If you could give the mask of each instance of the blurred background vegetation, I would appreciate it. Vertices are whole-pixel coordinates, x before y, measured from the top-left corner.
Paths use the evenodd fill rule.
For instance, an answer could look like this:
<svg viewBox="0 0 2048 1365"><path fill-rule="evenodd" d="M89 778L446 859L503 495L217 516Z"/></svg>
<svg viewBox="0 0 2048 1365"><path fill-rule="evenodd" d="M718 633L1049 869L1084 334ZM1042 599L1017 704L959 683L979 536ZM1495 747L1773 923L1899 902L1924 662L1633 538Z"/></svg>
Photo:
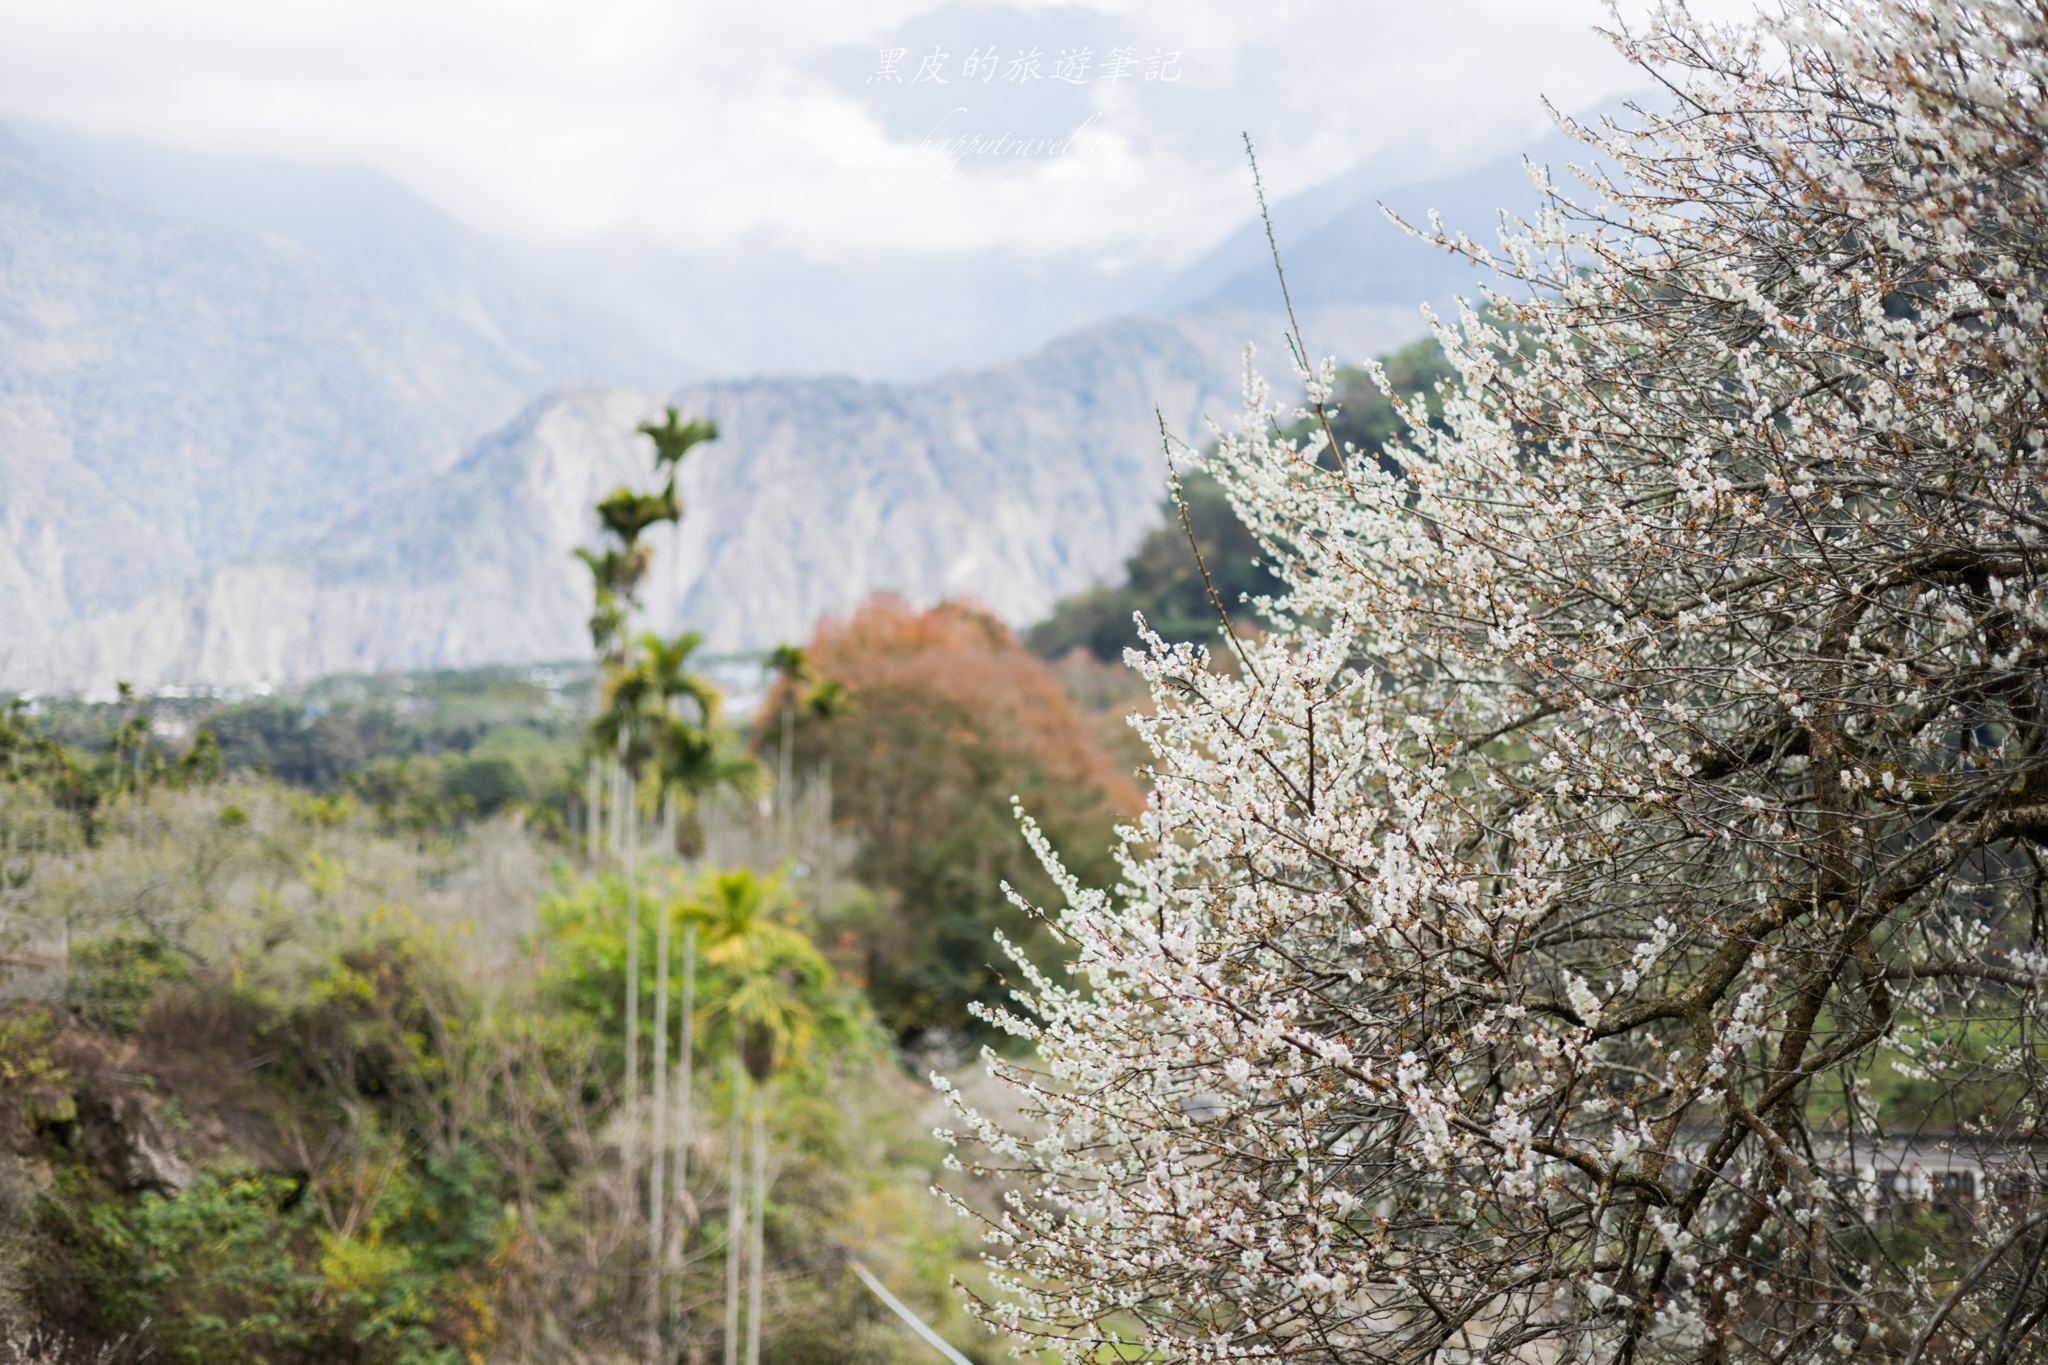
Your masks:
<svg viewBox="0 0 2048 1365"><path fill-rule="evenodd" d="M922 1077L1002 1042L970 1013L1011 990L996 930L1052 965L1057 945L1002 895L1004 881L1040 905L1054 896L1012 813L1020 800L1085 884L1114 885L1113 828L1141 807L1146 773L1123 717L1147 703L1120 661L1139 611L1167 638L1214 639L1220 628L1176 506L1121 578L1069 599L1022 637L974 605L877 599L765 661L712 661L735 715L705 709L694 793L643 860L603 856L590 827L593 713L620 710L665 667L664 719L692 644L628 636L632 574L598 592L603 676L590 664L318 680L260 696L15 701L0 712L0 1226L0 1317L26 1359L324 1362L638 1359L650 1254L679 1360L718 1359L729 1327L726 1251L743 1224L740 1115L757 1098L764 1124L762 1358L776 1362L924 1360L927 1351L852 1276L858 1259L958 1347L992 1361L996 1348L960 1314L948 1280L977 1283L976 1237L926 1195L941 1157L929 1129L944 1120ZM642 1020L659 993L664 1052L694 1068L676 1231L651 1253L640 1225L651 1039L622 1043L626 998ZM1237 630L1260 629L1255 599L1278 588L1216 483L1194 469L1184 476L1186 521ZM1341 385L1337 436L1374 452L1394 432L1393 408L1351 373ZM1389 358L1396 384L1419 393L1442 373L1427 346ZM674 513L660 496L620 492L613 512ZM629 537L599 569L645 571Z"/></svg>

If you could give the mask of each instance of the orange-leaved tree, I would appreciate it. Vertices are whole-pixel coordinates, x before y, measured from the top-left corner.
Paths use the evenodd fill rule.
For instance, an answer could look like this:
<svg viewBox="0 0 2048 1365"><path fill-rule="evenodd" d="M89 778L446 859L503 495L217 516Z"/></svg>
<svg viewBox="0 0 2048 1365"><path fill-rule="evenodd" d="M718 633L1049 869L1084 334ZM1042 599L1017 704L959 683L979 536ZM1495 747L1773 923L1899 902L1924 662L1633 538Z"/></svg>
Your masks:
<svg viewBox="0 0 2048 1365"><path fill-rule="evenodd" d="M1076 872L1114 880L1107 857L1114 824L1139 806L1138 788L1114 763L1046 665L1028 651L1008 627L976 605L952 601L924 610L884 595L821 627L805 650L806 676L785 675L765 701L755 732L770 751L782 743L784 717L793 717L794 764L799 770L830 766L832 817L857 843L854 872L876 895L863 913L840 910L839 927L851 934L878 1016L901 1037L935 1028L970 1029L969 1001L1007 999L990 944L992 927L1028 944L1046 933L1010 907L999 887L1006 880L1033 896L1050 890L1018 827L1011 801L1021 799ZM834 688L832 708L791 705L791 689ZM831 923L835 907L823 906L820 917Z"/></svg>

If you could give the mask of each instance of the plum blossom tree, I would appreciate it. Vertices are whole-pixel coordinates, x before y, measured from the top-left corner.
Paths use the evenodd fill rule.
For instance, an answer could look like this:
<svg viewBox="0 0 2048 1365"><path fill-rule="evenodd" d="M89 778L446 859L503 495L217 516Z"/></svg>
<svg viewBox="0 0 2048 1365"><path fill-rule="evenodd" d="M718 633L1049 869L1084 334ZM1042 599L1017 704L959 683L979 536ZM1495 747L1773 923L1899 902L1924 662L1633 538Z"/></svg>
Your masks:
<svg viewBox="0 0 2048 1365"><path fill-rule="evenodd" d="M987 1054L1023 1115L997 1123L941 1079L959 1114L955 1166L1004 1183L1000 1212L951 1196L984 1224L996 1291L976 1306L991 1325L1074 1360L1539 1361L2043 1360L2048 1313L2043 929L2048 909L2048 327L2048 10L2015 0L1787 0L1752 27L1716 27L1670 7L1614 42L1666 87L1666 102L1578 132L1597 161L1569 191L1532 170L1546 204L1489 250L1433 227L1428 235L1497 269L1485 306L1437 329L1456 374L1391 450L1327 450L1330 367L1301 368L1314 435L1294 443L1260 383L1211 463L1285 581L1235 669L1153 635L1135 660L1157 704L1137 725L1156 758L1146 812L1124 835L1121 885L1085 889L1038 842L1065 900L1040 912L1069 950L1072 978L1052 980L1019 955L1017 1007L987 1013L1030 1045L1021 1060ZM1917 1126L1993 1172L1972 1212L1906 1239L1872 1216L1876 1144Z"/></svg>

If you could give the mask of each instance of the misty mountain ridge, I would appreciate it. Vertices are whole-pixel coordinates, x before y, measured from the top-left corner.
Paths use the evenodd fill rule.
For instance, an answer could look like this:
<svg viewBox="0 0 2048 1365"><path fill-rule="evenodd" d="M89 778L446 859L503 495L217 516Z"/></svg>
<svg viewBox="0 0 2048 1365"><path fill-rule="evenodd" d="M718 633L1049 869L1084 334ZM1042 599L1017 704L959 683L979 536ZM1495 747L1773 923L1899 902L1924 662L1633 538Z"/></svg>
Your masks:
<svg viewBox="0 0 2048 1365"><path fill-rule="evenodd" d="M682 481L689 510L674 543L659 543L647 622L706 629L715 648L756 648L793 636L876 590L976 597L1021 624L1114 569L1154 520L1163 473L1154 408L1190 438L1239 405L1241 345L1255 337L1276 380L1287 374L1262 229L1251 254L1241 232L1176 280L1151 272L1077 274L1072 263L882 262L866 273L689 258L664 249L538 248L493 242L374 171L226 161L34 130L0 145L0 559L0 687L38 689L271 681L320 673L570 658L586 650L587 583L568 551L596 534L589 503L612 486L651 478L636 425L667 403L720 421L724 439L696 454ZM1315 227L1282 243L1311 349L1357 360L1420 334L1414 283L1377 248L1353 252L1341 192L1323 186ZM783 351L830 369L835 355L920 375L909 380L738 377L781 336ZM879 306L887 297L935 299L955 324L925 328L916 309ZM1046 342L1018 360L987 355L997 335ZM1500 185L1440 186L1500 203ZM1160 315L1109 322L1150 298Z"/></svg>

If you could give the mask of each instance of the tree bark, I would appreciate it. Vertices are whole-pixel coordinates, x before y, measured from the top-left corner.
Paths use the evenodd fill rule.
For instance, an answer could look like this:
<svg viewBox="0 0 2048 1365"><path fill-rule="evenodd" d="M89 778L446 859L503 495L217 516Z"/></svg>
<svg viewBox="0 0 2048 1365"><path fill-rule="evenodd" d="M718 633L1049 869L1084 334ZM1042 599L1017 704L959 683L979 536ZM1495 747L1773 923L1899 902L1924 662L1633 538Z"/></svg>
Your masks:
<svg viewBox="0 0 2048 1365"><path fill-rule="evenodd" d="M765 1107L764 1087L755 1087L753 1098L753 1165L751 1194L750 1247L751 1278L749 1292L746 1365L759 1365L763 1308L763 1294L766 1270L763 1239L766 1178Z"/></svg>
<svg viewBox="0 0 2048 1365"><path fill-rule="evenodd" d="M630 1135L637 1121L638 1077L638 1035L639 911L634 851L638 808L629 785L621 783L627 799L621 804L627 807L621 834L622 864L627 900L625 988L625 1059L624 1106L628 1127L628 1150L633 1146Z"/></svg>
<svg viewBox="0 0 2048 1365"><path fill-rule="evenodd" d="M673 1234L669 1241L672 1269L680 1270L681 1255L689 1233L688 1211L686 1205L693 1123L694 1033L694 989L697 925L693 922L685 925L683 943L681 1018L673 1135L675 1150L673 1200L677 1206Z"/></svg>
<svg viewBox="0 0 2048 1365"><path fill-rule="evenodd" d="M793 730L794 710L790 699L786 697L782 710L782 740L778 757L777 803L779 819L780 855L784 862L792 861L794 856L793 767Z"/></svg>
<svg viewBox="0 0 2048 1365"><path fill-rule="evenodd" d="M727 1216L726 1295L723 1352L724 1365L737 1365L739 1357L739 1339L741 1258L744 1238L742 1216L745 1188L741 1122L746 1082L738 1038L735 1033L731 1063L733 1083L729 1137L729 1180Z"/></svg>
<svg viewBox="0 0 2048 1365"><path fill-rule="evenodd" d="M834 832L831 781L831 758L828 750L822 755L815 780L820 793L816 814L819 825L817 832L820 841L817 872L820 887L817 910L821 915L830 915L834 893L834 859L836 850Z"/></svg>
<svg viewBox="0 0 2048 1365"><path fill-rule="evenodd" d="M662 1250L665 1239L668 1207L665 1188L666 1138L666 1095L669 968L671 949L671 918L664 902L654 906L657 922L651 1082L651 1128L648 1215L647 1307L650 1365L660 1365L662 1358ZM672 827L672 797L665 797L661 827L665 840Z"/></svg>

